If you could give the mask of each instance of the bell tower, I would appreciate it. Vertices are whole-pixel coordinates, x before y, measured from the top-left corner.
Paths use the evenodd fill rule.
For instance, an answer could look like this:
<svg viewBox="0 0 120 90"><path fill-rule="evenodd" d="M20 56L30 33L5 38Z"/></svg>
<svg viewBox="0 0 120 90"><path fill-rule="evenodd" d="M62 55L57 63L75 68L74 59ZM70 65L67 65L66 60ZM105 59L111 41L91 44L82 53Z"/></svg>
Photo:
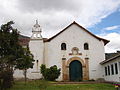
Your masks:
<svg viewBox="0 0 120 90"><path fill-rule="evenodd" d="M29 46L29 48L34 57L34 61L35 59L34 64L33 69L32 69L30 73L31 73L29 78L33 79L37 79L41 77L42 75L40 73L40 67L42 63L43 65L44 59L43 61L44 57L43 58L44 54L44 44L43 39L41 34L42 30L39 24L38 23L37 19L36 22L34 26L32 28L32 35L30 39Z"/></svg>
<svg viewBox="0 0 120 90"><path fill-rule="evenodd" d="M31 39L42 39L42 34L41 36L42 30L39 24L38 25L38 21L36 19L36 24L33 26L32 31L32 35Z"/></svg>

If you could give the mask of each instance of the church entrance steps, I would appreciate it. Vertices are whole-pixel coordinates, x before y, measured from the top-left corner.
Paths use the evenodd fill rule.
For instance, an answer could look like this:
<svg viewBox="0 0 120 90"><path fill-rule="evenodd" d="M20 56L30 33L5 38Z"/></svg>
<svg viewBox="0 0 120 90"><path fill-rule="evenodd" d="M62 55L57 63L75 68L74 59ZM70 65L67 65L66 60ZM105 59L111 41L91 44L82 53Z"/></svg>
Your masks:
<svg viewBox="0 0 120 90"><path fill-rule="evenodd" d="M56 82L52 84L90 84L103 83L110 83L108 82L103 82L91 81L83 81L79 82Z"/></svg>

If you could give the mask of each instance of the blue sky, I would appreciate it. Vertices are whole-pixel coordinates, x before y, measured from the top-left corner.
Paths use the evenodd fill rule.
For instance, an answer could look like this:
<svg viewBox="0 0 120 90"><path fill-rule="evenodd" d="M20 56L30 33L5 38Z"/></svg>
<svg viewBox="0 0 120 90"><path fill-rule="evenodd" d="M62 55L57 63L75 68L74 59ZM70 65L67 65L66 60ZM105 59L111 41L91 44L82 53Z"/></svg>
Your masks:
<svg viewBox="0 0 120 90"><path fill-rule="evenodd" d="M92 33L96 34L100 35L98 34L104 34L111 33L115 32L113 33L117 32L115 33L120 33L120 11L118 10L113 13L109 15L105 18L101 20L101 22L96 24L92 27L88 28L88 31L89 29ZM107 31L107 28L111 28L109 29Z"/></svg>
<svg viewBox="0 0 120 90"><path fill-rule="evenodd" d="M118 8L117 10L109 15L105 18L101 20L102 21L98 23L87 29L90 31L95 34L108 40L110 40L110 41L105 47L105 52L108 53L119 51L120 51L120 11Z"/></svg>

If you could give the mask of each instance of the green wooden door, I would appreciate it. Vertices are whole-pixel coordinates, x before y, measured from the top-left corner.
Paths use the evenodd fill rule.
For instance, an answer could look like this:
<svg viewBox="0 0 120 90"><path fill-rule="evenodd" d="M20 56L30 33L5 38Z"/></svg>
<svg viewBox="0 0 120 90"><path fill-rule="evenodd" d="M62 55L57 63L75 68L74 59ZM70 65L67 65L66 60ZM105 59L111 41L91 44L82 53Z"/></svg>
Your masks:
<svg viewBox="0 0 120 90"><path fill-rule="evenodd" d="M75 60L71 62L69 66L69 69L70 81L81 81L82 79L82 66L81 62L77 61L79 60Z"/></svg>

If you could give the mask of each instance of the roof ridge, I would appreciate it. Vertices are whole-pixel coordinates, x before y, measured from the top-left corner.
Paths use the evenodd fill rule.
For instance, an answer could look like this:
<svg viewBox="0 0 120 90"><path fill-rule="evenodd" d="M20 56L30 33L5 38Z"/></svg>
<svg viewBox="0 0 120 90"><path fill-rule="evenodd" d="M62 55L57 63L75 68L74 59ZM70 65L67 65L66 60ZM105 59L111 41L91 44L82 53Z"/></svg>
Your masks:
<svg viewBox="0 0 120 90"><path fill-rule="evenodd" d="M74 21L66 27L58 33L47 40L46 42L49 42L50 41L63 32L72 25L75 24L79 27L83 29L88 33L94 37L100 40L103 40L104 41L104 45L105 45L110 41L103 38L99 37L95 35L85 28L77 23L78 22Z"/></svg>

